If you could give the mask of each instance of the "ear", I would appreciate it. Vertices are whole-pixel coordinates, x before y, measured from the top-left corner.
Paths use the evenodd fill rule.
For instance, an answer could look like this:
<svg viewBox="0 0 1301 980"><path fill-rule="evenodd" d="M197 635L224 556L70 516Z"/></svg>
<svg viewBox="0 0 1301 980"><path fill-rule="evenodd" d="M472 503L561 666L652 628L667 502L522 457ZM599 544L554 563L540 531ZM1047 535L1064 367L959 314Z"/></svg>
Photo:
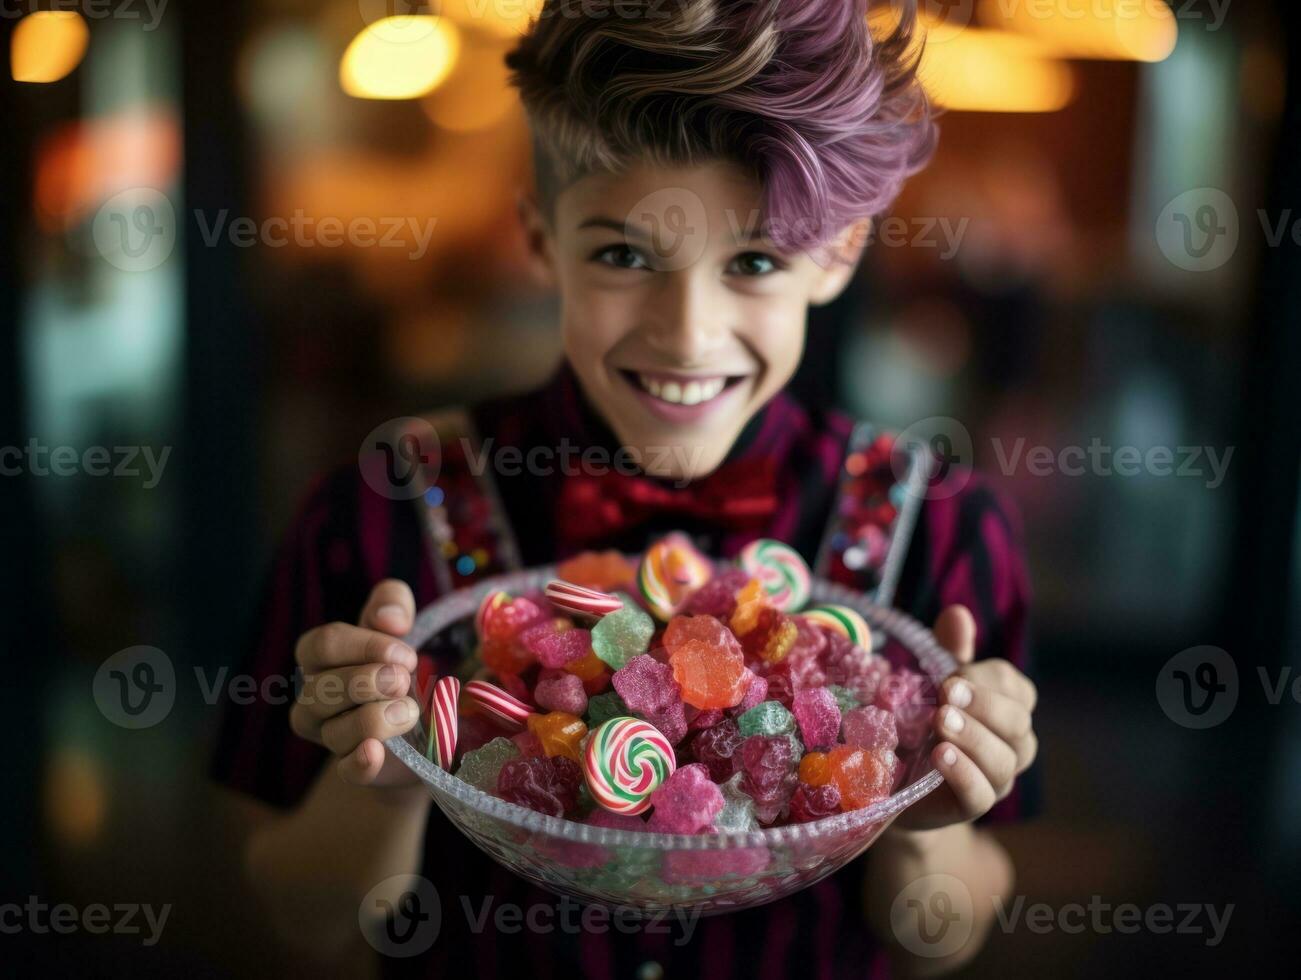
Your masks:
<svg viewBox="0 0 1301 980"><path fill-rule="evenodd" d="M517 197L517 214L524 234L528 269L531 277L539 287L552 288L556 287L556 272L552 233L549 223L541 209L534 192L530 190L522 190Z"/></svg>
<svg viewBox="0 0 1301 980"><path fill-rule="evenodd" d="M850 225L827 245L824 257L819 259L820 271L810 296L810 305L819 306L831 302L841 294L852 279L867 244L870 240L872 222L871 218L865 218Z"/></svg>

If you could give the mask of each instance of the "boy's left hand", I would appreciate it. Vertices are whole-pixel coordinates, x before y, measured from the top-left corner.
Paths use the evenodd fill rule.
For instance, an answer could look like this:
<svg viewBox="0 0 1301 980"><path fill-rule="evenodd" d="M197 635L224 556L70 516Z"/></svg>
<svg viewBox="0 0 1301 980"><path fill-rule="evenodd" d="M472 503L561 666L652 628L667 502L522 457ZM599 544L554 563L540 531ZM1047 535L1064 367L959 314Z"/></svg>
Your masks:
<svg viewBox="0 0 1301 980"><path fill-rule="evenodd" d="M963 606L952 606L942 611L933 630L941 645L954 654L960 669L943 684L933 724L938 740L930 757L946 780L942 786L900 815L894 826L909 830L925 830L976 820L1010 792L1017 777L1033 763L1038 745L1031 721L1038 694L1032 682L1006 659L974 661L975 624L970 612Z"/></svg>

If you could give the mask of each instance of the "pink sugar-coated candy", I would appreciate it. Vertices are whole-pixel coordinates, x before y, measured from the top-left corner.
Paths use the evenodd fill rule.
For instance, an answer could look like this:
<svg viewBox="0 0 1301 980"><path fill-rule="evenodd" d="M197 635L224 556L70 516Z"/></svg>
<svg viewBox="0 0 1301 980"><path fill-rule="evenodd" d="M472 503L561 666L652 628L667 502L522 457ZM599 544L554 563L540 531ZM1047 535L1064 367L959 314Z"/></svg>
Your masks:
<svg viewBox="0 0 1301 980"><path fill-rule="evenodd" d="M545 754L541 743L537 736L531 731L522 731L510 737L520 751L522 757L541 757Z"/></svg>
<svg viewBox="0 0 1301 980"><path fill-rule="evenodd" d="M677 701L660 710L646 714L645 719L657 728L671 744L676 746L686 735L688 731L688 726L685 718L683 702Z"/></svg>
<svg viewBox="0 0 1301 980"><path fill-rule="evenodd" d="M540 707L550 711L560 711L575 715L581 715L587 710L588 698L582 679L576 675L560 670L547 669L542 672L534 690L534 697Z"/></svg>
<svg viewBox="0 0 1301 980"><path fill-rule="evenodd" d="M792 712L800 729L801 739L807 750L823 751L834 745L838 740L841 723L841 713L834 696L825 688L813 688L796 692L793 698Z"/></svg>
<svg viewBox="0 0 1301 980"><path fill-rule="evenodd" d="M860 704L868 704L873 702L881 685L890 674L889 662L882 657L874 656L869 660L865 672L849 676L843 686L853 694Z"/></svg>
<svg viewBox="0 0 1301 980"><path fill-rule="evenodd" d="M733 717L737 717L768 699L769 683L766 678L750 671L749 681L741 701L733 708L727 709L727 713Z"/></svg>
<svg viewBox="0 0 1301 980"><path fill-rule="evenodd" d="M741 734L735 721L727 719L694 736L690 745L690 751L696 762L703 764L708 768L712 780L718 783L724 782L736 772L736 753L745 738Z"/></svg>
<svg viewBox="0 0 1301 980"><path fill-rule="evenodd" d="M921 699L927 683L925 676L907 668L898 668L890 673L881 683L872 702L877 706L897 714L902 705Z"/></svg>
<svg viewBox="0 0 1301 980"><path fill-rule="evenodd" d="M723 621L729 620L736 605L736 594L749 581L749 576L739 568L731 568L722 572L693 593L680 612L689 615L709 615Z"/></svg>
<svg viewBox="0 0 1301 980"><path fill-rule="evenodd" d="M664 855L662 878L667 884L690 885L704 884L724 879L743 878L759 874L769 865L771 858L768 848L761 846L713 850L688 850L670 851Z"/></svg>
<svg viewBox="0 0 1301 980"><path fill-rule="evenodd" d="M910 703L902 706L895 716L899 747L908 750L915 750L923 744L931 728L936 708L930 705Z"/></svg>
<svg viewBox="0 0 1301 980"><path fill-rule="evenodd" d="M696 710L694 717L688 716L688 731L692 733L714 727L726 717L722 709L707 709L705 710Z"/></svg>
<svg viewBox="0 0 1301 980"><path fill-rule="evenodd" d="M778 819L785 810L798 781L791 742L784 736L753 735L745 739L738 750L738 768L742 772L741 789L755 800L755 816L762 823L769 824Z"/></svg>
<svg viewBox="0 0 1301 980"><path fill-rule="evenodd" d="M499 676L500 686L517 700L527 705L534 705L530 681L523 675L508 674ZM530 668L531 672L537 668Z"/></svg>
<svg viewBox="0 0 1301 980"><path fill-rule="evenodd" d="M874 658L872 653L840 634L828 634L826 647L820 660L828 683L847 686L851 678L868 673L870 664Z"/></svg>
<svg viewBox="0 0 1301 980"><path fill-rule="evenodd" d="M575 628L548 634L542 633L534 641L534 651L540 663L546 668L562 668L587 656L591 651L591 631L586 629Z"/></svg>
<svg viewBox="0 0 1301 980"><path fill-rule="evenodd" d="M510 760L504 764L498 776L497 795L506 801L554 816L562 817L576 808L579 790L583 778L581 769L577 763L567 757L558 755L549 757L532 757Z"/></svg>
<svg viewBox="0 0 1301 980"><path fill-rule="evenodd" d="M829 633L812 622L801 617L796 617L795 622L797 630L795 640L787 657L794 656L816 659L822 657L828 646Z"/></svg>
<svg viewBox="0 0 1301 980"><path fill-rule="evenodd" d="M839 791L834 783L830 782L824 785L815 787L802 783L798 785L790 800L790 817L792 822L803 823L824 818L839 813L841 800Z"/></svg>
<svg viewBox="0 0 1301 980"><path fill-rule="evenodd" d="M897 792L904 784L907 774L907 766L901 757L896 756L894 764L891 792Z"/></svg>
<svg viewBox="0 0 1301 980"><path fill-rule="evenodd" d="M715 817L722 809L725 802L722 792L711 779L705 766L694 763L677 768L651 795L652 812L646 828L654 832L682 834L697 834L711 828Z"/></svg>
<svg viewBox="0 0 1301 980"><path fill-rule="evenodd" d="M873 751L894 750L899 742L895 716L888 711L873 705L866 705L846 711L842 724L845 743Z"/></svg>
<svg viewBox="0 0 1301 980"><path fill-rule="evenodd" d="M673 704L681 704L680 688L674 679L671 667L658 661L645 653L633 658L623 667L614 673L612 680L615 689L631 712L645 716L667 711Z"/></svg>
<svg viewBox="0 0 1301 980"><path fill-rule="evenodd" d="M535 658L539 656L541 644L562 631L556 619L552 618L545 618L532 624L521 630L516 638L517 642Z"/></svg>

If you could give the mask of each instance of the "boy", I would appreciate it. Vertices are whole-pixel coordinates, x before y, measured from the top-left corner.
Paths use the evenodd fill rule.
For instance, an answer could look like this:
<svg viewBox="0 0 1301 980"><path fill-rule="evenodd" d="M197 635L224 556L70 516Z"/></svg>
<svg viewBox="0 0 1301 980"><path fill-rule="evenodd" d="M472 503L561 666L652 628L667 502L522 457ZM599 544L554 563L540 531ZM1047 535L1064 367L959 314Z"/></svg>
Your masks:
<svg viewBox="0 0 1301 980"><path fill-rule="evenodd" d="M266 802L242 802L251 822L245 861L253 889L290 936L320 955L355 941L358 909L399 908L409 874L423 874L442 896L441 932L423 956L383 960L388 972L626 976L864 975L889 951L904 969L939 971L969 959L993 921L993 899L1010 891L1012 870L1003 848L972 820L1016 806L1015 779L1035 758L1034 688L1022 673L1026 587L1012 524L982 484L955 470L911 514L889 478L891 445L836 415L810 414L782 392L801 358L807 307L833 299L850 282L869 224L931 153L935 131L907 52L912 16L880 44L869 39L862 0L628 0L601 11L550 2L509 60L533 128L538 187L520 205L533 270L560 293L565 362L543 390L475 406L455 423L475 443L535 461L567 444L639 464L617 467L493 466L485 479L468 476L445 417L433 426L443 447L442 470L418 501L390 499L376 457L330 476L309 497L279 554L255 652L254 674L304 672L303 694L293 706L250 705L228 716L216 765L217 778ZM823 573L874 592L928 622L964 666L942 689L934 760L947 783L898 819L864 860L774 905L701 921L671 937L656 932L500 930L477 912L506 904L555 907L557 899L505 871L459 836L381 741L414 725L417 654L400 642L416 610L443 591L508 566L541 564L594 548L636 551L669 528L685 528L709 554L729 556L759 535L790 541ZM970 894L962 942L934 951L910 942L896 908L902 892L921 909L954 909L953 880ZM316 696L332 684L344 697Z"/></svg>

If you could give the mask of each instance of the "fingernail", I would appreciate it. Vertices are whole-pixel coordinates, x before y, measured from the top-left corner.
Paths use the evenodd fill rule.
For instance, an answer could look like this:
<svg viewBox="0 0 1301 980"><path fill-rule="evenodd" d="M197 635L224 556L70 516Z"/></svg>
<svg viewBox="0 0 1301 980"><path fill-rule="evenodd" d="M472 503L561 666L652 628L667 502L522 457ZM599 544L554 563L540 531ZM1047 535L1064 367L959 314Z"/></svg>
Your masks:
<svg viewBox="0 0 1301 980"><path fill-rule="evenodd" d="M390 703L385 710L385 717L392 724L402 724L412 720L414 715L413 704L408 698Z"/></svg>
<svg viewBox="0 0 1301 980"><path fill-rule="evenodd" d="M957 680L949 687L948 699L949 703L960 708L965 708L971 703L972 697L972 690L969 684L962 680Z"/></svg>
<svg viewBox="0 0 1301 980"><path fill-rule="evenodd" d="M945 765L952 766L957 762L957 752L951 747L946 747L942 754L942 760Z"/></svg>
<svg viewBox="0 0 1301 980"><path fill-rule="evenodd" d="M389 620L392 625L399 627L405 625L407 617L405 611L402 606L394 604L388 604L378 608L376 612L376 618L380 620Z"/></svg>
<svg viewBox="0 0 1301 980"><path fill-rule="evenodd" d="M955 708L951 707L947 707L944 712L943 725L946 730L955 733L960 732L963 728L965 723L961 713Z"/></svg>
<svg viewBox="0 0 1301 980"><path fill-rule="evenodd" d="M391 662L405 664L411 666L415 666L416 660L416 654L410 647L402 643L393 643L386 650L386 659Z"/></svg>
<svg viewBox="0 0 1301 980"><path fill-rule="evenodd" d="M384 694L396 694L401 686L397 667L390 665L386 665L377 673L377 687Z"/></svg>

